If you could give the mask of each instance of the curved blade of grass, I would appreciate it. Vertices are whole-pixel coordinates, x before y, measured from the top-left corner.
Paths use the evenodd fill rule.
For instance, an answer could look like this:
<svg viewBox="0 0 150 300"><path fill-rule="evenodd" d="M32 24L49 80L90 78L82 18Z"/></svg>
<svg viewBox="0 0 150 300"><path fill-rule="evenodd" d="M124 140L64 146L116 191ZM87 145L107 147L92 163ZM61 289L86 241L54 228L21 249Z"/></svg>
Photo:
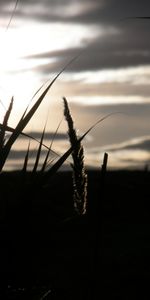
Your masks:
<svg viewBox="0 0 150 300"><path fill-rule="evenodd" d="M72 58L60 71L53 79L49 84L47 88L45 89L46 93L44 92L42 93L45 93L44 97L42 98L44 98L48 91L57 79L68 67L70 65L81 55L79 53L78 55ZM49 81L49 79L44 83L42 84L34 94L31 99L29 103L29 105L32 101L42 89ZM35 105L37 103L36 101Z"/></svg>
<svg viewBox="0 0 150 300"><path fill-rule="evenodd" d="M50 84L45 90L33 106L27 114L21 118L21 119L17 125L11 136L6 145L6 148L10 149L12 145L18 137L21 131L22 132L23 130L26 126L34 114L41 103L45 96L49 90L52 84Z"/></svg>
<svg viewBox="0 0 150 300"><path fill-rule="evenodd" d="M20 135L22 135L27 138L29 138L35 141L39 144L41 142L39 140L30 135L23 132L21 132ZM14 128L7 125L6 127L6 131L11 132L11 133L14 132L15 129ZM51 148L50 151L54 154L58 156L60 156L60 154L59 154L53 150ZM49 150L49 147L43 143L42 142L42 146ZM1 130L3 126L0 122L0 130Z"/></svg>
<svg viewBox="0 0 150 300"><path fill-rule="evenodd" d="M49 165L50 165L56 160L56 156L55 158L50 159L47 164L45 169L49 167Z"/></svg>
<svg viewBox="0 0 150 300"><path fill-rule="evenodd" d="M71 59L62 69L56 76L56 77L59 77L67 68L72 62L73 64L73 60L74 62L81 54L81 53ZM49 78L47 81L42 84L34 94L31 99L29 103L29 105L32 101L42 89L49 81ZM53 81L57 81L55 80L58 78L55 79L54 77ZM51 83L53 84L55 82Z"/></svg>
<svg viewBox="0 0 150 300"><path fill-rule="evenodd" d="M26 175L28 162L29 158L29 154L30 144L30 139L29 141L27 151L25 157L23 166L22 171L23 174Z"/></svg>
<svg viewBox="0 0 150 300"><path fill-rule="evenodd" d="M8 109L5 114L3 122L0 133L0 150L3 148L5 140L5 134L7 126L8 121L12 110L14 98L12 96L12 98L9 105Z"/></svg>
<svg viewBox="0 0 150 300"><path fill-rule="evenodd" d="M33 95L29 103L29 105L32 101L42 89L49 81L49 79L41 85L38 89L37 91L36 89L36 91Z"/></svg>
<svg viewBox="0 0 150 300"><path fill-rule="evenodd" d="M74 148L71 146L58 160L43 176L43 177L41 181L43 184L53 176L58 170L67 159L72 152ZM80 143L84 138L93 128L106 119L113 115L119 114L121 113L122 115L122 112L116 112L108 114L101 118L90 127L77 141L77 143Z"/></svg>
<svg viewBox="0 0 150 300"><path fill-rule="evenodd" d="M46 124L45 124L41 137L40 143L39 146L37 153L35 162L32 173L35 174L37 170L38 165L41 153L42 145L45 133Z"/></svg>
<svg viewBox="0 0 150 300"><path fill-rule="evenodd" d="M15 14L16 10L19 0L16 0L15 3L15 5L10 17L9 21L6 28L6 30L7 32L9 28L13 18Z"/></svg>
<svg viewBox="0 0 150 300"><path fill-rule="evenodd" d="M45 173L44 172L46 168L48 163L48 159L51 151L52 145L56 136L57 133L62 122L62 120L61 120L58 125L54 133L51 143L46 156L43 164L41 169L41 173Z"/></svg>

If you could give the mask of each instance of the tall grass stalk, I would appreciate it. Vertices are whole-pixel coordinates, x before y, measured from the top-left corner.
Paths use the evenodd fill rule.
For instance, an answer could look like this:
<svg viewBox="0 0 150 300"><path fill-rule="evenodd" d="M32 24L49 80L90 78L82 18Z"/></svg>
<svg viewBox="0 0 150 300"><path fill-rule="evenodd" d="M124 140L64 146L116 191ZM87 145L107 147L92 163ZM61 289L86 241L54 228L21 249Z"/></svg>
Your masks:
<svg viewBox="0 0 150 300"><path fill-rule="evenodd" d="M50 179L58 170L63 164L71 154L74 149L72 145L71 146L58 160L57 160L55 164L53 164L51 168L46 171L41 180L41 184L43 185L48 184L48 183ZM76 143L80 143L93 128L103 121L111 116L122 112L115 112L113 113L108 114L101 118L92 125L82 136L77 139Z"/></svg>
<svg viewBox="0 0 150 300"><path fill-rule="evenodd" d="M73 196L75 209L79 214L83 214L86 212L87 198L87 175L85 171L84 162L84 150L80 140L78 143L78 139L71 114L69 108L66 98L63 98L64 104L64 115L66 119L68 126L68 134L71 146L72 146L73 150L72 152L73 164L71 164L73 171L73 188L74 188L73 192L74 192Z"/></svg>

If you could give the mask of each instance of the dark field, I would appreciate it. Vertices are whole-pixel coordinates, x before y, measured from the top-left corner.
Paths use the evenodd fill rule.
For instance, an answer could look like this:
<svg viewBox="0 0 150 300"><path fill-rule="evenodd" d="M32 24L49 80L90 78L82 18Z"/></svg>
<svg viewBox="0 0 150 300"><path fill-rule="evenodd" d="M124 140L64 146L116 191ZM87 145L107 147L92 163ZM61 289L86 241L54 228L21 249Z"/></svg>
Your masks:
<svg viewBox="0 0 150 300"><path fill-rule="evenodd" d="M0 181L1 185L0 220L0 299L38 299L113 299L150 299L150 179L150 172L118 172L106 172L105 182L103 185L100 171L89 171L88 176L88 199L87 214L83 216L78 216L74 213L72 194L72 174L68 172L58 173L46 188L42 188L36 183L30 186L30 184L24 185L20 173L5 173L1 175Z"/></svg>

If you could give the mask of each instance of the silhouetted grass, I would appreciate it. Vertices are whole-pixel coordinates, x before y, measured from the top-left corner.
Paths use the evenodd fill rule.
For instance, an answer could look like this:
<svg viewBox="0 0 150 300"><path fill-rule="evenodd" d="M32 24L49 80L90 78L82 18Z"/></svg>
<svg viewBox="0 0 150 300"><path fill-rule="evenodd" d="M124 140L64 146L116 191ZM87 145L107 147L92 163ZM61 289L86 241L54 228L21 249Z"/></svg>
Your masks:
<svg viewBox="0 0 150 300"><path fill-rule="evenodd" d="M72 153L73 163L74 164L71 164L73 171L73 184L74 190L73 188L74 193L73 195L74 203L76 211L80 214L82 214L86 213L87 197L87 175L85 171L84 162L84 151L81 142L78 143L78 138L74 126L72 118L66 98L63 98L64 102L64 113L68 126L68 133L70 142L73 149Z"/></svg>
<svg viewBox="0 0 150 300"><path fill-rule="evenodd" d="M9 181L3 185L2 182L2 177L0 176L1 192L1 199L8 204L9 209L3 212L2 220L5 222L5 217L8 222L8 224L14 228L13 234L15 237L13 243L16 243L15 248L17 252L21 244L23 247L18 254L19 258L23 252L25 255L25 250L31 238L31 230L37 234L37 227L42 227L46 217L42 218L42 222L39 214L38 219L32 217L33 201L37 201L41 212L43 203L49 201L51 211L50 216L53 227L57 222L58 226L70 226L69 230L73 230L72 234L77 231L77 240L80 235L79 227L80 221L82 225L87 223L86 217L81 222L83 215L76 218L76 211L81 215L86 213L88 193L87 176L85 171L84 162L84 154L83 147L81 143L85 136L96 126L104 120L111 116L113 114L109 114L101 118L92 125L81 137L77 137L73 122L66 99L64 97L64 114L68 124L68 133L71 145L69 149L63 154L59 158L52 166L48 164L48 158L51 151L52 140L49 147L43 144L45 129L44 127L39 144L35 161L32 172L28 174L28 167L30 147L30 141L29 143L23 164L21 175L14 176L14 179ZM45 89L43 85L36 93L33 98L41 91L41 94L31 108L31 109L27 106L15 128L9 127L8 123L10 115L12 111L13 98L5 114L3 122L0 126L1 131L0 136L1 145L0 152L0 173L3 174L3 168L13 145L21 134L25 135L27 138L34 139L32 136L24 134L23 131L26 126L33 116L53 84L68 65L68 63L54 78ZM72 155L73 161L72 165L73 173L72 193L70 197L68 205L60 206L53 202L54 201L51 187L54 181L53 177L66 160L68 159L69 155ZM42 149L43 146L47 148L47 152L41 171L38 171L39 161ZM5 132L10 130L11 134L10 137L5 142ZM48 233L50 229L48 226L42 234ZM54 138L57 133L59 126L59 124L54 134ZM68 185L65 193L68 194ZM26 261L23 263L25 264L24 268L26 269ZM16 266L20 268L18 261ZM83 234L83 238L85 238L85 231ZM62 203L62 198L58 200ZM58 185L55 189L59 189ZM15 235L19 235L17 239Z"/></svg>
<svg viewBox="0 0 150 300"><path fill-rule="evenodd" d="M32 101L40 92L41 94L30 109L27 107L24 112L15 128L8 127L9 116L12 112L13 102L13 97L4 117L3 122L0 126L0 166L1 202L6 201L9 206L4 208L4 213L1 218L2 222L7 221L7 225L13 236L10 238L12 245L10 246L13 252L16 246L15 260L22 252L31 257L27 251L33 251L35 257L38 251L38 257L39 261L34 261L34 267L43 262L44 258L47 259L45 269L50 258L51 262L50 267L54 267L53 272L57 266L56 278L61 268L61 261L53 263L52 253L58 259L62 258L63 271L65 274L65 267L69 269L69 263L73 264L75 271L74 280L81 281L81 287L83 278L79 276L83 264L86 269L89 262L93 248L95 252L92 258L93 283L89 282L91 284L92 294L90 299L93 299L94 290L102 289L102 282L107 286L105 282L110 275L112 267L110 261L112 258L114 264L120 267L122 257L125 258L122 263L126 273L133 270L133 264L128 270L126 266L130 265L128 257L134 261L136 257L128 256L123 251L129 252L134 250L134 244L130 246L131 240L135 242L136 254L138 256L140 252L133 225L140 221L145 235L145 221L147 225L146 229L149 233L149 192L148 183L145 183L149 174L143 173L138 184L135 181L137 174L133 174L130 179L127 186L127 180L128 174L124 174L120 183L121 174L109 174L108 179L109 183L108 188L104 189L108 155L105 152L101 173L101 177L98 170L98 176L91 174L92 182L97 186L92 191L89 187L91 184L90 179L87 186L87 175L85 171L84 160L84 150L81 143L85 136L96 126L113 114L105 116L97 121L80 137L77 136L73 121L66 98L63 98L64 102L64 113L68 126L68 133L71 146L67 151L58 158L57 162L50 166L48 161L49 155L52 150L52 140L48 148L43 142L45 131L44 127L40 140L35 162L32 173L27 173L30 148L30 141L24 159L22 172L23 176L21 178L20 173L6 176L6 181L4 178L3 168L13 145L21 133L28 138L37 140L22 132L37 110L52 86L60 75L75 58L72 59L54 78L47 86L43 85L35 92ZM67 159L72 154L73 184L72 189L67 185L69 181L65 173L62 179L56 183L53 177L62 165ZM47 153L42 165L41 172L38 172L39 161L43 145L47 149ZM41 300L51 296L51 288L44 291L38 291L37 297ZM111 233L111 226L113 226L115 244L115 254L110 253ZM91 201L88 206L94 207L94 213L88 218L91 212L86 212L87 201ZM19 277L23 267L20 262L23 264L24 256L15 266L19 269ZM97 278L96 270L102 273L103 278L99 280L100 288L96 282ZM84 216L74 218L73 210L75 208L81 215L88 213ZM99 262L101 256L105 262L103 269L99 270L101 266ZM11 135L6 142L5 137L6 131L10 131ZM114 218L112 224L110 215L113 211ZM74 259L67 260L71 252ZM40 265L39 269L42 277L43 268ZM12 13L7 29L11 22L14 12ZM118 274L117 285L119 286L120 277ZM54 138L57 133L59 124L54 134ZM50 237L51 245L47 245ZM102 249L106 250L106 254L102 253ZM35 209L32 216L31 209ZM15 8L16 9L18 1L16 1ZM143 210L143 214L141 218L141 210ZM33 236L31 233L31 226L33 231ZM74 199L73 206L71 197ZM4 242L7 237L3 236ZM27 269L29 277L30 270ZM69 222L62 222L67 219ZM76 252L79 255L75 258ZM35 241L35 246L31 244ZM146 245L148 250L150 245ZM81 242L82 246L78 249ZM84 255L80 254L83 250ZM8 236L11 233L7 231ZM89 251L88 246L92 248ZM139 189L140 184L143 186ZM88 252L87 258L85 253ZM56 238L52 236L56 234ZM48 249L48 253L44 252ZM74 288L78 285L74 284ZM145 255L145 248L143 252Z"/></svg>

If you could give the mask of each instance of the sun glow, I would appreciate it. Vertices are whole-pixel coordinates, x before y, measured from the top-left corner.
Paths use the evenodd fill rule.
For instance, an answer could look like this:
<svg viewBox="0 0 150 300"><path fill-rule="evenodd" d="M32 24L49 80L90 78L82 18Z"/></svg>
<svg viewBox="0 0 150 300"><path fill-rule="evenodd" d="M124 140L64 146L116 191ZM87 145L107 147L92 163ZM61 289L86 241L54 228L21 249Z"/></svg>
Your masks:
<svg viewBox="0 0 150 300"><path fill-rule="evenodd" d="M2 38L1 42L0 55L0 63L1 67L5 70L12 70L17 63L18 66L18 61L19 59L38 54L43 54L49 51L49 53L53 52L58 50L67 49L73 45L75 47L80 47L86 43L84 39L89 38L94 38L97 34L96 30L94 34L86 29L86 26L76 25L63 25L58 23L54 24L36 24L32 23L25 26L18 27L10 29L5 35L3 30L1 28L0 35Z"/></svg>
<svg viewBox="0 0 150 300"><path fill-rule="evenodd" d="M18 113L28 102L35 92L41 85L41 84L55 75L51 73L51 63L55 63L56 59L54 54L55 52L63 49L67 49L73 46L77 48L86 44L86 38L91 39L96 36L97 32L90 32L85 26L69 24L51 23L53 24L45 23L44 24L33 22L27 22L27 24L20 23L22 21L16 21L14 27L9 28L8 32L4 32L4 28L0 29L1 42L0 53L0 99L6 107L12 96L15 98L15 103ZM45 65L49 67L49 75L46 75L41 72L41 67ZM59 72L62 67L62 61L59 67L57 71ZM44 56L46 52L46 58ZM38 55L38 58L35 56ZM58 59L57 62L59 65ZM49 76L49 78L45 77Z"/></svg>

